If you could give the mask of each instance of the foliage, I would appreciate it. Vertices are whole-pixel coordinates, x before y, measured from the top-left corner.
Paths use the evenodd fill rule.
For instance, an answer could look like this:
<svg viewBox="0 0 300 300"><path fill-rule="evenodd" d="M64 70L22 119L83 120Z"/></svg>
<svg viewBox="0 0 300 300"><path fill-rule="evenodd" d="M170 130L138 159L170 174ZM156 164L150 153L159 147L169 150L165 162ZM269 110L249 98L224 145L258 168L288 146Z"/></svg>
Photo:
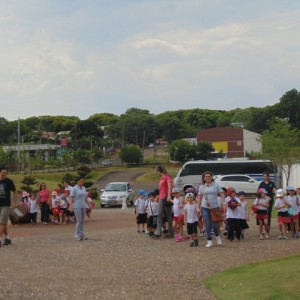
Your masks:
<svg viewBox="0 0 300 300"><path fill-rule="evenodd" d="M99 198L99 194L96 188L92 188L88 190L91 194L91 198L94 199L98 199Z"/></svg>
<svg viewBox="0 0 300 300"><path fill-rule="evenodd" d="M170 156L173 161L177 161L183 163L186 161L191 160L197 160L201 159L203 160L207 160L212 158L212 153L214 149L211 143L203 141L196 144L190 144L189 142L182 140L176 140L169 146Z"/></svg>
<svg viewBox="0 0 300 300"><path fill-rule="evenodd" d="M195 147L195 153L194 158L198 160L208 160L212 158L212 152L215 150L210 142L202 141L193 146L194 149Z"/></svg>
<svg viewBox="0 0 300 300"><path fill-rule="evenodd" d="M270 130L264 132L261 137L262 145L262 156L265 158L270 159L284 172L286 179L287 184L288 184L292 167L294 163L300 159L300 154L298 149L299 145L300 132L296 129L292 129L292 127L287 121L278 118L274 118L269 124Z"/></svg>
<svg viewBox="0 0 300 300"><path fill-rule="evenodd" d="M119 154L120 159L126 164L130 166L137 164L135 165L137 165L141 163L143 158L143 156L142 152L140 148L134 145L130 145L121 149L120 153Z"/></svg>
<svg viewBox="0 0 300 300"><path fill-rule="evenodd" d="M89 178L89 174L91 171L91 169L85 165L82 165L78 167L77 172L79 176L84 178L86 178L84 179Z"/></svg>
<svg viewBox="0 0 300 300"><path fill-rule="evenodd" d="M182 140L176 140L172 142L172 143L169 147L170 155L171 159L175 162L175 161L182 162L182 163L188 160L188 158L192 158L193 153L192 150L192 146L189 142Z"/></svg>
<svg viewBox="0 0 300 300"><path fill-rule="evenodd" d="M70 173L65 173L62 177L60 187L62 187L62 184L65 182L69 182L71 186L75 185L76 184L77 176L74 175Z"/></svg>
<svg viewBox="0 0 300 300"><path fill-rule="evenodd" d="M26 191L29 193L32 193L34 190L32 186L37 186L38 182L37 182L36 178L30 175L25 175L22 180L21 183L25 185L21 186L21 190Z"/></svg>

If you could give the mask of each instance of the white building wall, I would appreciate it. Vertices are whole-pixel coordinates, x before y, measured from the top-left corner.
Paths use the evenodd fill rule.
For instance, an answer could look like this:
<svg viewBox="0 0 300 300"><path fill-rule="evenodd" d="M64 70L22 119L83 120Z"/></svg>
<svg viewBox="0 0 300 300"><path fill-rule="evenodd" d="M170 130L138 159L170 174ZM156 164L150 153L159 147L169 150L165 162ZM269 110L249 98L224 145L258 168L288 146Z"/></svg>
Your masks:
<svg viewBox="0 0 300 300"><path fill-rule="evenodd" d="M246 156L246 152L250 153L251 152L261 152L262 150L262 144L258 140L261 136L261 135L254 132L249 131L244 129L243 132L243 136L244 152L244 156Z"/></svg>
<svg viewBox="0 0 300 300"><path fill-rule="evenodd" d="M291 170L290 180L289 181L288 185L293 187L298 188L300 187L300 162L295 164L294 164ZM282 171L282 183L283 183L282 187L285 188L287 185L286 179L284 174Z"/></svg>

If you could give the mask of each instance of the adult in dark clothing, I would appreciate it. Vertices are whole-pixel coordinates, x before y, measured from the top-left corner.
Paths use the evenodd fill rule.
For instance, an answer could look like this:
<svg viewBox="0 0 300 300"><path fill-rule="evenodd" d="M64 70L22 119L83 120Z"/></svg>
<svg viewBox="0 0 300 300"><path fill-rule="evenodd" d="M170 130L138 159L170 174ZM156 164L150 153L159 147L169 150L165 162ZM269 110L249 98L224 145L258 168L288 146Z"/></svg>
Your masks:
<svg viewBox="0 0 300 300"><path fill-rule="evenodd" d="M268 227L270 231L271 220L272 214L272 209L274 202L274 196L276 192L276 188L275 183L270 180L270 176L268 172L264 172L263 175L263 181L260 183L258 188L266 189L267 193L266 195L270 198L268 210Z"/></svg>
<svg viewBox="0 0 300 300"><path fill-rule="evenodd" d="M14 197L13 202L13 206L16 207L18 196L15 186L12 180L7 177L8 170L4 167L2 167L0 171L0 248L1 246L1 241L3 234L4 236L4 240L2 244L7 245L11 244L11 241L8 235L7 225L8 223L9 215L9 211L11 204L11 192L13 193Z"/></svg>

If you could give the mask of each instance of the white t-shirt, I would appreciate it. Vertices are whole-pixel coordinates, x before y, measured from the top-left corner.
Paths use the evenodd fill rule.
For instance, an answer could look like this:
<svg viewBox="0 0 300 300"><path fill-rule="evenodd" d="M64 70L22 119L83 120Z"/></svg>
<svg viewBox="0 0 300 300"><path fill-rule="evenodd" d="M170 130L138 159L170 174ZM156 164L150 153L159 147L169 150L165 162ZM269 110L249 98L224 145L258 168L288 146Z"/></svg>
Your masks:
<svg viewBox="0 0 300 300"><path fill-rule="evenodd" d="M297 198L297 196L296 195L292 196L288 195L290 196L287 196L287 200L289 204L290 204L296 215L298 213Z"/></svg>
<svg viewBox="0 0 300 300"><path fill-rule="evenodd" d="M239 212L239 218L242 219L246 220L247 205L247 201L240 201L241 206L238 206L237 208Z"/></svg>
<svg viewBox="0 0 300 300"><path fill-rule="evenodd" d="M145 199L138 198L135 202L136 210L138 214L142 214L146 213L145 208L145 201L146 203Z"/></svg>
<svg viewBox="0 0 300 300"><path fill-rule="evenodd" d="M268 197L264 197L266 198L256 198L253 204L255 205L259 204L258 205L258 210L267 210L267 207L266 207L259 205L261 202L261 204L265 204L269 203L270 198Z"/></svg>
<svg viewBox="0 0 300 300"><path fill-rule="evenodd" d="M38 206L37 201L36 199L32 200L34 199L29 199L28 201L29 207L29 211L30 213L34 213L38 212Z"/></svg>
<svg viewBox="0 0 300 300"><path fill-rule="evenodd" d="M228 205L227 207L226 218L236 218L236 219L240 218L240 213L238 209L239 208L231 209ZM225 198L225 203L228 204L228 203L232 198L228 196L228 197ZM237 197L235 197L234 200L235 200L239 203L241 203L240 199Z"/></svg>
<svg viewBox="0 0 300 300"><path fill-rule="evenodd" d="M184 206L184 210L186 213L186 219L187 223L193 223L198 222L197 207L195 202L192 203L194 204L190 204L188 203Z"/></svg>
<svg viewBox="0 0 300 300"><path fill-rule="evenodd" d="M58 201L60 201L59 197L55 197L55 198L52 197L51 202L52 204L52 208L58 208Z"/></svg>
<svg viewBox="0 0 300 300"><path fill-rule="evenodd" d="M148 204L147 208L147 212L149 216L157 216L158 214L158 202L155 201L151 202L153 201L149 201Z"/></svg>
<svg viewBox="0 0 300 300"><path fill-rule="evenodd" d="M298 204L299 202L298 207L298 213L300 213L300 196L298 195L297 194Z"/></svg>
<svg viewBox="0 0 300 300"><path fill-rule="evenodd" d="M179 198L175 198L173 199L174 215L176 217L183 214L184 212L184 210L182 206L181 208L178 206L182 205L183 201L182 197L180 196Z"/></svg>
<svg viewBox="0 0 300 300"><path fill-rule="evenodd" d="M277 198L275 202L275 208L279 207L285 204L285 203L284 199L278 198ZM287 211L287 207L283 207L285 208L282 208L276 211L281 212L285 212Z"/></svg>
<svg viewBox="0 0 300 300"><path fill-rule="evenodd" d="M60 207L65 209L66 207L67 209L67 201L63 198L61 198L60 201Z"/></svg>

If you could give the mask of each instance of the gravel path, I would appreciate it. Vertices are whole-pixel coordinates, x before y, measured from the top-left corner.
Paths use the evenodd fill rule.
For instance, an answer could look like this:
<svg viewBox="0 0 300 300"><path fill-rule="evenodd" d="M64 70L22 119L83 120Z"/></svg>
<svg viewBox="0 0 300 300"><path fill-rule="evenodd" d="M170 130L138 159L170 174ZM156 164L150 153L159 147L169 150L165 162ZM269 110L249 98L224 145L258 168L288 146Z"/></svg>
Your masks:
<svg viewBox="0 0 300 300"><path fill-rule="evenodd" d="M124 210L116 208L97 209L93 211L93 222L85 222L85 229L89 240L77 242L73 240L74 225L17 225L8 227L13 241L13 245L0 247L0 299L51 299L174 299L215 299L203 286L203 279L212 274L233 267L256 261L286 256L300 252L300 240L296 239L285 241L277 239L277 223L274 218L270 239L262 241L258 240L258 230L253 217L249 223L250 229L246 231L246 240L239 242L230 242L223 238L223 245L205 249L205 238L200 238L200 247L190 249L188 241L177 243L173 240L154 240L143 234L137 234L134 213L133 207ZM128 171L109 174L94 184L99 189L103 188L109 181L129 181L136 193L141 187L151 191L158 186L152 183L146 184L141 184L134 182L135 178L144 172Z"/></svg>
<svg viewBox="0 0 300 300"><path fill-rule="evenodd" d="M143 234L137 234L134 219L133 208L125 210L119 209L107 209L95 210L93 213L94 221L85 223L85 227L89 240L77 242L73 240L74 225L26 225L10 226L10 234L13 238L13 245L0 247L0 259L1 263L0 274L1 285L0 292L0 299L170 299L174 298L183 299L215 299L203 286L203 278L211 274L236 266L255 261L285 256L300 252L300 239L292 239L285 241L277 240L277 230L275 219L270 239L262 241L258 239L257 228L254 224L254 218L250 222L250 228L246 233L246 240L239 242L230 242L224 239L222 246L205 249L205 238L200 238L200 247L190 249L188 241L177 243L173 240L154 240Z"/></svg>

